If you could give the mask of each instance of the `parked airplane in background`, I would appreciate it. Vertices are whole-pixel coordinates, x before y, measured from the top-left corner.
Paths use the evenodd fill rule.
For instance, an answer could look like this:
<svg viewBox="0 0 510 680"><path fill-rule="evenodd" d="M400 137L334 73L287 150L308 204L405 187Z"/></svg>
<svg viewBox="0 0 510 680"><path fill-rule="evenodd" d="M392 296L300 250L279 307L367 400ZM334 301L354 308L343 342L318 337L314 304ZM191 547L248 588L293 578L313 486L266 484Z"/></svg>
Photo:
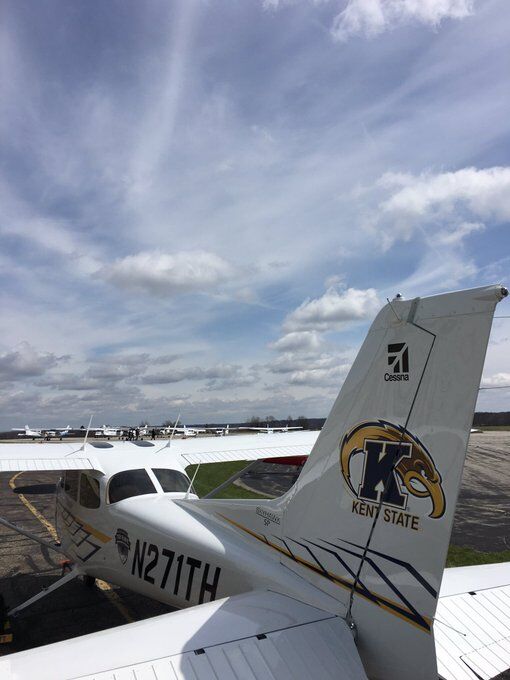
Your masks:
<svg viewBox="0 0 510 680"><path fill-rule="evenodd" d="M205 433L207 430L204 428L190 428L184 425L182 427L170 426L163 428L160 432L164 435L180 434L182 438L188 438L197 437L201 433Z"/></svg>
<svg viewBox="0 0 510 680"><path fill-rule="evenodd" d="M171 441L164 445L148 442L115 442L99 449L100 443L0 445L0 470L65 470L57 497L57 516L62 552L75 563L72 570L46 590L11 610L13 615L78 576L104 579L166 603L189 609L0 658L0 678L49 680L82 677L269 679L340 678L344 680L472 680L495 677L510 666L510 564L450 569L443 574L469 435L495 306L509 292L499 285L387 304L376 317L321 432L287 432L278 436L261 434ZM187 465L234 460L280 459L309 456L295 485L282 498L253 500L198 498L186 473ZM54 546L0 518L0 523L46 545Z"/></svg>
<svg viewBox="0 0 510 680"><path fill-rule="evenodd" d="M190 428L184 425L180 427L175 428L175 432L183 437L183 438L196 437L198 436L198 434L204 433L207 431L203 428Z"/></svg>
<svg viewBox="0 0 510 680"><path fill-rule="evenodd" d="M27 425L23 428L13 428L13 431L18 432L17 436L35 439L40 438L48 439L54 438L58 438L62 439L63 437L68 435L71 428L70 424L64 428L46 429L31 428Z"/></svg>
<svg viewBox="0 0 510 680"><path fill-rule="evenodd" d="M249 426L251 427L240 427L239 430L246 430L257 431L261 433L271 434L281 432L288 432L291 430L299 430L304 429L300 426L288 426L288 425L281 427L276 427L268 425L261 427Z"/></svg>
<svg viewBox="0 0 510 680"><path fill-rule="evenodd" d="M226 427L222 428L218 428L214 430L214 434L217 436L228 436L230 433L230 427L227 423Z"/></svg>
<svg viewBox="0 0 510 680"><path fill-rule="evenodd" d="M124 435L124 430L120 428L111 427L104 425L101 427L95 429L94 436L97 437L120 437Z"/></svg>
<svg viewBox="0 0 510 680"><path fill-rule="evenodd" d="M30 437L33 439L38 438L42 438L43 436L42 430L38 429L32 429L27 425L23 428L12 428L12 430L18 432L17 437Z"/></svg>
<svg viewBox="0 0 510 680"><path fill-rule="evenodd" d="M208 432L212 432L215 436L228 436L230 433L230 425L226 425L225 427L208 427L204 428L204 431Z"/></svg>

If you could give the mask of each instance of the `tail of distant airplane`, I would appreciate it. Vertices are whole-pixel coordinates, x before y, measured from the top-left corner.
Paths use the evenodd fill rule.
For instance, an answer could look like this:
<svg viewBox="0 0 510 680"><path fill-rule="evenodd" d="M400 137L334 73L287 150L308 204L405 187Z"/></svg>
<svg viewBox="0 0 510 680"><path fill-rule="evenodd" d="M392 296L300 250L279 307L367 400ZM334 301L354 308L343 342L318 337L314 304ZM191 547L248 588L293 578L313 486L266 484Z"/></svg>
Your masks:
<svg viewBox="0 0 510 680"><path fill-rule="evenodd" d="M370 678L391 680L438 678L432 626L445 562L471 425L495 306L508 292L500 286L492 286L406 301L399 298L386 305L377 316L295 486L274 504L283 510L280 551L283 563L341 602L358 637L358 646Z"/></svg>

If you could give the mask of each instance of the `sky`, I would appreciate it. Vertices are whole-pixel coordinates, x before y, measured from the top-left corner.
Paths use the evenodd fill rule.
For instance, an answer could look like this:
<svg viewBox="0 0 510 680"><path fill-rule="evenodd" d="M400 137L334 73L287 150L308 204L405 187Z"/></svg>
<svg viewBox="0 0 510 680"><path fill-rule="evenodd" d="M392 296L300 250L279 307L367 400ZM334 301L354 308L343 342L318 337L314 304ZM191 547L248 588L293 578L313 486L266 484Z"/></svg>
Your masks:
<svg viewBox="0 0 510 680"><path fill-rule="evenodd" d="M326 417L373 318L387 297L426 295L448 290L510 281L510 41L508 0L311 0L51 1L3 0L0 27L0 310L0 427L83 425L93 413L94 424L158 423L181 416L182 422L237 422L253 417ZM481 385L490 387L510 384L510 319L495 319ZM478 410L510 410L510 388L480 391ZM510 307L504 301L496 314L510 316Z"/></svg>

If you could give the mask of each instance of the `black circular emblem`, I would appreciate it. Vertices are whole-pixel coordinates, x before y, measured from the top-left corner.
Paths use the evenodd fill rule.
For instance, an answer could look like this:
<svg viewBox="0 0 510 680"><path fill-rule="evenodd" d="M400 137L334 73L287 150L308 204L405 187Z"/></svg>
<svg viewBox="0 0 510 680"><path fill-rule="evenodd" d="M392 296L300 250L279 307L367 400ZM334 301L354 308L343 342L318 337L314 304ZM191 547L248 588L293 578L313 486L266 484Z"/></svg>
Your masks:
<svg viewBox="0 0 510 680"><path fill-rule="evenodd" d="M115 537L115 541L118 549L119 557L122 563L125 564L128 558L129 553L130 549L130 542L128 533L123 529L118 528Z"/></svg>

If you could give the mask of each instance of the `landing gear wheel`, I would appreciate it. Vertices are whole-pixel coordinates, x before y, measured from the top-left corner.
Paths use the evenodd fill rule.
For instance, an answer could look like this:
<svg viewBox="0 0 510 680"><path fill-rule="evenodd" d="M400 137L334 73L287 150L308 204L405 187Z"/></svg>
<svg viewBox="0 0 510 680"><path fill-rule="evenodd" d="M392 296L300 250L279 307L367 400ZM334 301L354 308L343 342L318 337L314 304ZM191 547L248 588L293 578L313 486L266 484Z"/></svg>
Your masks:
<svg viewBox="0 0 510 680"><path fill-rule="evenodd" d="M84 575L83 578L83 582L85 586L89 588L95 585L95 578L89 575Z"/></svg>

